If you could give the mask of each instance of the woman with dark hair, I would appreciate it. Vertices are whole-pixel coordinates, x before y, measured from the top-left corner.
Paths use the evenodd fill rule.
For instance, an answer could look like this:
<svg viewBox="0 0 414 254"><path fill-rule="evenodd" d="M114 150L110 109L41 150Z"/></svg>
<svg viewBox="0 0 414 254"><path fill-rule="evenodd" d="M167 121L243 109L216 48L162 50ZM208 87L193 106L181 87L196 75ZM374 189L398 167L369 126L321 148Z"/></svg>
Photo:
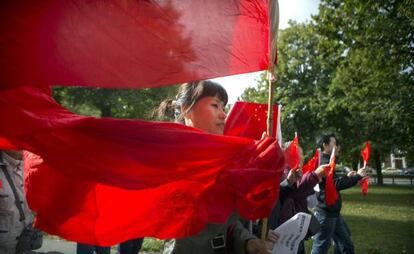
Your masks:
<svg viewBox="0 0 414 254"><path fill-rule="evenodd" d="M215 82L209 81L200 81L183 84L180 88L175 100L166 100L162 102L156 113L160 119L170 119L212 134L223 135L226 116L224 109L227 103L228 97L224 88ZM164 251L166 253L188 253L203 254L232 253L271 253L271 249L278 238L273 232L269 233L268 241L264 242L248 232L241 223L237 215L233 213L228 220L226 224L208 224L203 231L194 236L175 240L168 243Z"/></svg>

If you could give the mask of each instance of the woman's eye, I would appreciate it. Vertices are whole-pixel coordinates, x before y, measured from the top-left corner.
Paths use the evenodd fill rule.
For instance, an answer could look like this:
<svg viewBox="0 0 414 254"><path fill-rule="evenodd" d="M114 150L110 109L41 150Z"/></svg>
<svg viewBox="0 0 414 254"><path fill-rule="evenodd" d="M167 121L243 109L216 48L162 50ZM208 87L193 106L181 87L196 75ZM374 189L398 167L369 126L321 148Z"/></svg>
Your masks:
<svg viewBox="0 0 414 254"><path fill-rule="evenodd" d="M213 107L218 108L218 104L212 104Z"/></svg>

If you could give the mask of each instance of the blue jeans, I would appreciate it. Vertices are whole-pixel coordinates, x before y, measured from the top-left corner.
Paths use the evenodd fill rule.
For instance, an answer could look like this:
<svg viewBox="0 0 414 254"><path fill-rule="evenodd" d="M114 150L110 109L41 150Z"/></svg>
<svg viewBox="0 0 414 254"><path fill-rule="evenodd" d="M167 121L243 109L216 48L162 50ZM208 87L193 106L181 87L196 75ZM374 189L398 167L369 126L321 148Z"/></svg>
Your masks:
<svg viewBox="0 0 414 254"><path fill-rule="evenodd" d="M143 242L143 238L139 238L135 239L129 240L118 245L117 252L117 254L135 254L139 253L140 250Z"/></svg>
<svg viewBox="0 0 414 254"><path fill-rule="evenodd" d="M340 215L337 217L328 217L325 211L320 209L315 211L315 216L321 225L321 229L313 238L313 244L311 254L325 254L327 253L331 243L331 239L333 239L335 246L335 253L350 254L354 254L354 246L351 237L350 231L343 217Z"/></svg>
<svg viewBox="0 0 414 254"><path fill-rule="evenodd" d="M90 245L85 244L77 243L76 252L78 254L95 254L93 253L100 254L110 254L110 247L102 247Z"/></svg>

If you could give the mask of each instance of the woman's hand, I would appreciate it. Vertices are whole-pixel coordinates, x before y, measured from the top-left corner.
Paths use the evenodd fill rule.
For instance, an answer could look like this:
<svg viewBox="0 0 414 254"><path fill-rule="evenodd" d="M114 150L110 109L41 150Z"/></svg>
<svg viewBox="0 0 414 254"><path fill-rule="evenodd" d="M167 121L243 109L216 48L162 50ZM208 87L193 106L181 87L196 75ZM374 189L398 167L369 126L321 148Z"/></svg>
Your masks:
<svg viewBox="0 0 414 254"><path fill-rule="evenodd" d="M300 168L298 169L292 169L290 170L286 179L287 179L289 186L291 186L295 183L301 178L302 174L302 169Z"/></svg>
<svg viewBox="0 0 414 254"><path fill-rule="evenodd" d="M266 245L264 241L260 239L251 239L247 241L246 246L246 253L249 254L268 254L272 252L269 252Z"/></svg>
<svg viewBox="0 0 414 254"><path fill-rule="evenodd" d="M319 179L319 180L322 179L323 176L326 176L327 173L330 168L330 165L328 164L323 164L325 165L320 165L315 171L315 173Z"/></svg>
<svg viewBox="0 0 414 254"><path fill-rule="evenodd" d="M279 235L274 232L273 230L269 230L267 239L268 240L264 241L260 239L251 239L247 241L246 246L246 253L249 254L271 254L274 246L277 242L279 238Z"/></svg>

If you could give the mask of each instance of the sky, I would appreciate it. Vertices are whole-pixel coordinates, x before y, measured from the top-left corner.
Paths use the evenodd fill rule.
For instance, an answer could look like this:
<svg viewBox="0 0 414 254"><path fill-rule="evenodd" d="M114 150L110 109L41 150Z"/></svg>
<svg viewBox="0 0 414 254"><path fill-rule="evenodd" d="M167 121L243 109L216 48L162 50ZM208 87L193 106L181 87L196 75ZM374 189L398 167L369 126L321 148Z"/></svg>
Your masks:
<svg viewBox="0 0 414 254"><path fill-rule="evenodd" d="M318 10L318 0L279 0L279 11L280 15L279 24L279 29L283 29L288 27L288 20L294 20L298 22L304 22L311 19L311 15L317 14ZM250 86L256 86L258 80L261 72L252 72L254 73L249 73L238 75L229 76L221 78L211 79L223 85L228 93L229 97L229 104L233 104L246 88Z"/></svg>

